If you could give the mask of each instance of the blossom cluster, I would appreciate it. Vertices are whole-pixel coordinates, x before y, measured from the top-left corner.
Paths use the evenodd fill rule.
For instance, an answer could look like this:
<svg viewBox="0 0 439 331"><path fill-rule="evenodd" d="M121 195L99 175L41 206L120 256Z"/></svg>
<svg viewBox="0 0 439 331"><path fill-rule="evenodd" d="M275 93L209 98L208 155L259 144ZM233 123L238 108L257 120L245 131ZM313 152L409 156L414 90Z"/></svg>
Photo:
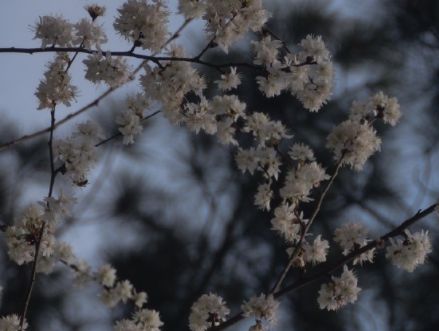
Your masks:
<svg viewBox="0 0 439 331"><path fill-rule="evenodd" d="M142 62L140 81L141 91L127 98L126 106L114 119L124 144L131 144L142 131L142 121L151 105L159 105L164 116L173 124L182 125L195 134L202 133L215 136L221 144L234 148L236 165L240 171L254 175L261 179L254 197L256 208L272 213L271 228L285 242L292 266L303 269L328 261L329 241L307 232L319 211L320 199L314 213L308 215L304 205L317 200L315 193L322 189L324 196L340 168L346 164L359 172L373 154L381 149L381 140L374 126L377 120L394 127L402 116L397 99L379 92L363 102L353 101L347 120L337 125L327 137L327 148L332 151L337 168L331 177L307 144L292 141L294 136L274 112L268 113L260 109L250 109L235 91L241 86L243 73L238 64L215 65L199 60L206 50L218 46L225 52L249 31L258 32L258 38L252 41L253 61L245 66L257 72L256 80L259 91L269 99L287 92L297 98L307 111L316 112L330 99L334 71L330 53L320 36L307 35L298 45L290 47L264 27L271 14L263 8L261 0L179 0L178 11L188 20L199 18L204 21L209 42L199 55L189 59L184 48L173 42L168 47L168 23L170 12L164 0L127 0L119 9L113 27L119 34L130 42L132 47L125 55L130 56L139 47L154 54ZM38 272L50 273L59 261L74 271L76 284L81 285L93 280L101 286L100 300L110 308L129 301L135 310L131 317L116 321L114 331L159 331L163 325L158 311L145 308L148 298L146 292L137 291L129 280L118 279L116 269L105 263L95 273L87 262L76 257L68 244L57 240L55 236L58 224L69 215L74 199L62 194L54 198L51 193L41 203L29 205L15 222L6 228L5 235L9 257L19 265L35 261ZM104 7L93 5L86 8L90 16L74 24L59 16L42 16L35 26L35 38L40 40L42 47L77 47L89 54L82 62L85 66L85 78L94 84L103 83L114 89L130 80L132 72L121 52L115 54L101 49L108 37L96 20L106 12ZM98 126L90 121L79 125L69 137L61 139L53 136L54 122L51 127L51 153L52 177L59 173L68 175L74 185L81 187L88 183L88 175L98 158L96 147L102 142L103 136ZM77 55L70 57L67 52L59 52L49 64L35 94L39 102L39 109L51 109L53 121L56 107L60 105L70 106L78 94L68 71ZM432 248L428 231L412 233L406 230L402 239L390 238L385 255L395 265L410 272L425 261ZM321 309L336 310L357 300L360 289L354 272L345 265L342 274L321 285L317 301ZM230 311L222 297L211 292L201 296L191 307L189 326L192 331L205 331L226 321ZM254 318L250 331L265 331L275 324L279 304L272 292L252 297L241 305L242 316ZM364 226L358 223L348 223L335 230L333 241L341 248L344 256L351 255L371 242ZM21 322L17 314L0 318L0 330L17 331ZM219 73L212 83L206 80L193 63L208 65ZM372 248L353 258L353 266L373 261L376 250ZM153 57L160 53L165 56Z"/></svg>

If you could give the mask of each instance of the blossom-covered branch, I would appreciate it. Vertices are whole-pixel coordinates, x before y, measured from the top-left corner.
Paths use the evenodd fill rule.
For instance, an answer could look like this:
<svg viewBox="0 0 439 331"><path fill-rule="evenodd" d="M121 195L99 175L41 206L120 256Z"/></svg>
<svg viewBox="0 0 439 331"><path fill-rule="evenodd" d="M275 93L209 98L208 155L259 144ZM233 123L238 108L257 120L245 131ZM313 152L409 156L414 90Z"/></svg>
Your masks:
<svg viewBox="0 0 439 331"><path fill-rule="evenodd" d="M422 210L418 211L415 215L402 222L399 226L363 247L357 249L337 261L332 263L328 262L326 267L313 274L304 276L295 282L280 289L272 295L276 299L313 283L332 274L356 258L369 251L379 247L384 247L385 243L392 238L405 235L405 231L411 226L434 212L439 208L439 204L434 204ZM216 331L223 330L246 318L245 312L237 314L216 326L207 330L211 331Z"/></svg>

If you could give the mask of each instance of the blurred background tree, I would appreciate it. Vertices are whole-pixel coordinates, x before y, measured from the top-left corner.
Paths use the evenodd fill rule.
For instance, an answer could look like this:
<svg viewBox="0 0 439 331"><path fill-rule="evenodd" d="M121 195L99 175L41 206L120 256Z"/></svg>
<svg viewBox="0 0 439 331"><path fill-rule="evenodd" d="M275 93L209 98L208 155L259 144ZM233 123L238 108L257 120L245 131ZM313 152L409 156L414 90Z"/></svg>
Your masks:
<svg viewBox="0 0 439 331"><path fill-rule="evenodd" d="M128 148L117 142L102 147L102 161L84 192L78 195L78 207L62 230L62 236L73 242L96 265L107 259L117 268L119 277L130 279L136 287L149 293L149 306L160 311L167 330L186 330L190 306L201 294L211 291L222 295L233 310L238 309L243 299L269 289L287 261L284 244L270 229L270 214L257 211L252 202L259 178L239 174L234 162L234 151L223 148L211 136L191 134L183 128L173 127L160 117L146 122L143 136L136 144ZM319 160L328 170L334 166L329 152L324 148L326 136L335 125L344 119L353 100L362 99L380 90L398 97L404 112L400 127L389 129L379 128L384 142L381 153L374 156L360 174L344 168L333 187L313 228L327 239L332 239L334 228L344 222L359 220L366 222L374 236L378 236L421 208L437 200L439 193L437 168L439 140L438 120L439 80L439 2L432 0L393 0L361 2L341 1L309 1L267 2L273 13L269 28L292 47L308 34L321 35L331 51L336 68L335 88L331 101L317 114L304 111L298 101L286 94L268 100L257 91L254 72L246 71L238 96L248 104L248 109L268 112L273 119L282 120L294 135L293 141L307 143L314 149ZM319 310L316 300L319 283L284 297L277 330L434 330L439 328L439 254L436 246L428 263L413 273L400 272L379 254L374 264L358 268L361 291L359 302L334 313ZM94 285L79 290L72 285L70 272L62 268L52 275L39 277L30 312L31 330L109 330L112 320L128 313L127 307L108 312L100 303ZM4 224L10 223L23 200L22 195L38 191L38 186L46 183L47 170L46 143L44 137L0 153L0 217ZM14 266L9 260L2 240L0 278L5 287L0 315L20 311L30 268ZM107 123L106 132L114 132L109 113L125 107L116 100L109 100L103 107L112 109L99 114L99 123ZM251 61L251 54L238 47L228 54L238 60ZM431 217L424 225L430 228L434 247L438 242L438 227ZM8 123L2 123L1 142L16 135ZM205 56L213 61L225 62L224 53L212 49ZM205 71L209 81L217 79L217 72ZM247 330L244 321L229 330ZM314 205L311 201L303 212L309 214ZM293 271L286 281L299 277L297 271ZM333 249L330 259L341 253ZM206 43L200 39L196 49Z"/></svg>

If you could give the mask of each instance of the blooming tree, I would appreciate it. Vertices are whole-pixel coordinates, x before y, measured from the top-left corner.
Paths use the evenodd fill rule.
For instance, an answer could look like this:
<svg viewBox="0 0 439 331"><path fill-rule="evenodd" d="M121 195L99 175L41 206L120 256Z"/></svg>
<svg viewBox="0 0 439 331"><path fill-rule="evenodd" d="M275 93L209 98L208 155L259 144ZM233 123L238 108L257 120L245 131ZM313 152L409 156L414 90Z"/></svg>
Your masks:
<svg viewBox="0 0 439 331"><path fill-rule="evenodd" d="M40 17L34 26L34 38L42 42L39 48L0 48L0 53L53 53L53 57L34 93L39 103L38 110L50 113L50 124L47 129L1 144L2 149L47 133L50 165L50 177L47 195L35 199L10 226L2 226L10 260L19 265L31 265L32 270L23 310L0 318L0 330L27 330L26 318L31 307L33 288L38 279L61 265L71 270L78 284L97 283L101 287L100 299L110 309L120 304L132 303L133 315L114 323L114 331L158 331L164 325L159 312L149 305L147 292L135 288L129 280L119 278L113 265L105 264L96 270L75 255L70 245L57 237L57 230L69 215L75 202L74 198L57 189L57 181L68 181L81 196L81 188L90 184L89 175L99 158L98 147L121 137L124 145L134 144L146 121L161 113L172 125L181 126L196 134L201 132L215 137L224 147L234 151L236 166L244 176L257 176L260 182L254 197L254 207L271 214L271 228L285 244L288 261L281 275L274 275L272 289L242 300L241 310L232 313L221 293L205 293L191 304L188 325L192 331L223 330L244 318L252 321L251 331L267 330L276 323L276 315L282 296L317 281L323 281L318 292L313 294L320 309L337 310L356 301L361 292L355 269L360 265L371 264L379 253L397 267L412 272L425 261L432 248L428 231L410 232L410 227L439 208L437 202L421 210L381 237L372 239L363 223L346 223L335 231L333 238L325 238L312 230L326 196L343 166L354 172L361 171L370 157L380 151L381 141L376 126L380 123L394 127L400 121L401 113L397 99L379 91L364 100L353 101L347 120L335 124L325 144L333 156L333 164L322 165L314 151L304 142L295 140L293 131L280 121L272 119L266 112L249 109L236 92L248 71L255 73L258 91L267 98L274 98L283 93L291 94L302 104L304 112L324 112L325 104L331 97L334 69L330 54L321 36L306 35L298 45L288 45L265 25L272 15L263 7L261 0L179 0L178 14L184 16L184 23L174 32L169 31L167 25L170 13L166 2L161 0L127 0L119 9L113 24L114 30L128 41L130 48L126 51L112 51L105 48L108 37L100 22L105 18L105 8L98 5L87 5L88 16L75 23L69 21L60 15ZM102 131L97 124L90 121L82 123L66 138L57 137L54 129L73 118L78 117L131 80L139 80L138 93L126 96L126 107L114 119L119 133L110 136ZM93 83L107 85L108 89L89 104L59 120L58 106L73 107L80 94L80 87L75 86L70 74L72 63L81 59L85 69L85 78ZM194 20L203 20L209 42L193 57L185 55L187 51L179 42L179 33ZM206 53L216 47L226 54L240 40L251 35L252 62L211 62L205 59ZM217 78L209 82L198 70L201 65L216 70ZM302 277L292 284L284 284L287 275L296 271L302 273ZM327 261L328 251L342 248L337 262ZM309 215L303 207L313 201L316 205ZM133 69L126 59L135 59L140 63ZM205 92L208 87L215 91L213 97Z"/></svg>

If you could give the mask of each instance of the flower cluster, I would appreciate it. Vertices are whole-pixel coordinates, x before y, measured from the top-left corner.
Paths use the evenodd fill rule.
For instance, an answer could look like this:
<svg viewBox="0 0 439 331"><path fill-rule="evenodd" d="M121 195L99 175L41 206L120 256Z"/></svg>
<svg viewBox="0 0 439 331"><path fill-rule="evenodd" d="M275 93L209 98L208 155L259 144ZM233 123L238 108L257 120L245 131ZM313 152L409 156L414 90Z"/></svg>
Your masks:
<svg viewBox="0 0 439 331"><path fill-rule="evenodd" d="M52 109L59 104L63 104L67 106L70 106L77 93L77 88L71 84L71 79L66 70L69 61L69 57L65 54L60 54L56 56L55 60L48 65L48 69L44 74L44 78L40 83L35 94L39 101L39 105L38 109L46 109L44 108Z"/></svg>
<svg viewBox="0 0 439 331"><path fill-rule="evenodd" d="M141 122L143 118L145 109L150 105L144 95L139 93L134 96L129 97L127 100L127 109L123 111L117 116L116 121L119 127L118 130L123 136L123 144L130 144L134 143L134 137L142 132L143 126L142 128Z"/></svg>
<svg viewBox="0 0 439 331"><path fill-rule="evenodd" d="M367 245L368 240L367 237L367 231L364 226L358 223L349 223L335 230L334 242L335 240L343 250L343 255L347 255L352 252ZM373 262L374 255L375 249L371 249L361 254L354 259L353 264L361 264L366 261Z"/></svg>
<svg viewBox="0 0 439 331"><path fill-rule="evenodd" d="M416 232L412 234L409 230L405 230L405 239L390 239L390 244L386 250L386 257L395 265L412 273L417 266L425 262L426 255L430 253L432 249L432 247L428 232L424 231Z"/></svg>
<svg viewBox="0 0 439 331"><path fill-rule="evenodd" d="M161 321L159 313L157 311L148 309L143 309L136 311L131 319L126 319L119 321L117 321L113 331L160 331L161 326L163 326L163 322Z"/></svg>
<svg viewBox="0 0 439 331"><path fill-rule="evenodd" d="M110 53L106 53L105 56L101 53L97 53L88 56L83 62L86 67L86 71L85 78L93 83L106 82L109 86L114 87L124 83L128 80L129 74L128 67L125 60L121 58L117 57L112 57Z"/></svg>
<svg viewBox="0 0 439 331"><path fill-rule="evenodd" d="M24 322L23 327L24 328L20 328L20 320L19 316L14 314L15 315L11 315L5 316L0 318L0 330L5 331L24 331L26 330L28 326L27 322Z"/></svg>
<svg viewBox="0 0 439 331"><path fill-rule="evenodd" d="M345 266L343 272L340 277L333 276L331 282L322 285L319 291L318 303L321 309L336 310L350 303L354 303L357 299L358 293L362 290L357 286L358 280L352 271Z"/></svg>
<svg viewBox="0 0 439 331"><path fill-rule="evenodd" d="M206 21L206 29L209 37L216 43L226 52L233 43L240 39L243 35L249 31L259 31L270 17L270 14L262 7L262 0L227 0L223 1L205 0L205 13L202 18ZM185 6L180 6L181 10Z"/></svg>
<svg viewBox="0 0 439 331"><path fill-rule="evenodd" d="M327 147L333 151L334 159L350 166L356 170L361 170L368 158L376 152L380 150L381 141L372 125L375 119L382 119L386 124L395 125L401 116L398 103L395 98L389 98L380 92L364 103L354 102L351 108L349 119L338 125L330 134L327 139Z"/></svg>
<svg viewBox="0 0 439 331"><path fill-rule="evenodd" d="M251 298L247 301L242 304L241 308L244 316L249 317L254 317L257 323L249 330L266 330L263 323L267 324L267 326L273 326L276 322L277 311L279 304L279 302L275 300L273 296L271 295L260 294L259 296L255 296Z"/></svg>
<svg viewBox="0 0 439 331"><path fill-rule="evenodd" d="M219 296L211 293L202 295L191 307L191 312L189 318L189 326L192 331L205 331L211 327L219 325L219 323L223 322L229 313L230 312L225 303L223 299Z"/></svg>
<svg viewBox="0 0 439 331"><path fill-rule="evenodd" d="M68 174L74 183L79 186L85 186L87 183L87 174L91 167L97 160L95 145L102 137L99 127L91 121L77 125L77 131L72 134L71 137L65 139L61 139L55 142L55 153L56 159L61 165L62 171Z"/></svg>
<svg viewBox="0 0 439 331"><path fill-rule="evenodd" d="M267 75L257 77L259 88L267 97L273 97L279 95L282 91L287 90L299 99L305 108L313 112L317 112L328 99L331 93L333 74L333 68L329 53L320 36L316 37L309 35L299 43L300 51L296 53L292 53L288 50L287 54L281 58L281 48L284 44L276 39L272 39L270 35L267 35L257 42L253 42L255 53L254 63L265 67Z"/></svg>
<svg viewBox="0 0 439 331"><path fill-rule="evenodd" d="M165 41L168 34L167 25L168 17L169 13L166 6L162 0L128 0L118 10L119 14L114 23L115 30L120 33L123 37L132 42L135 46L140 46L144 49L156 51L160 50Z"/></svg>

